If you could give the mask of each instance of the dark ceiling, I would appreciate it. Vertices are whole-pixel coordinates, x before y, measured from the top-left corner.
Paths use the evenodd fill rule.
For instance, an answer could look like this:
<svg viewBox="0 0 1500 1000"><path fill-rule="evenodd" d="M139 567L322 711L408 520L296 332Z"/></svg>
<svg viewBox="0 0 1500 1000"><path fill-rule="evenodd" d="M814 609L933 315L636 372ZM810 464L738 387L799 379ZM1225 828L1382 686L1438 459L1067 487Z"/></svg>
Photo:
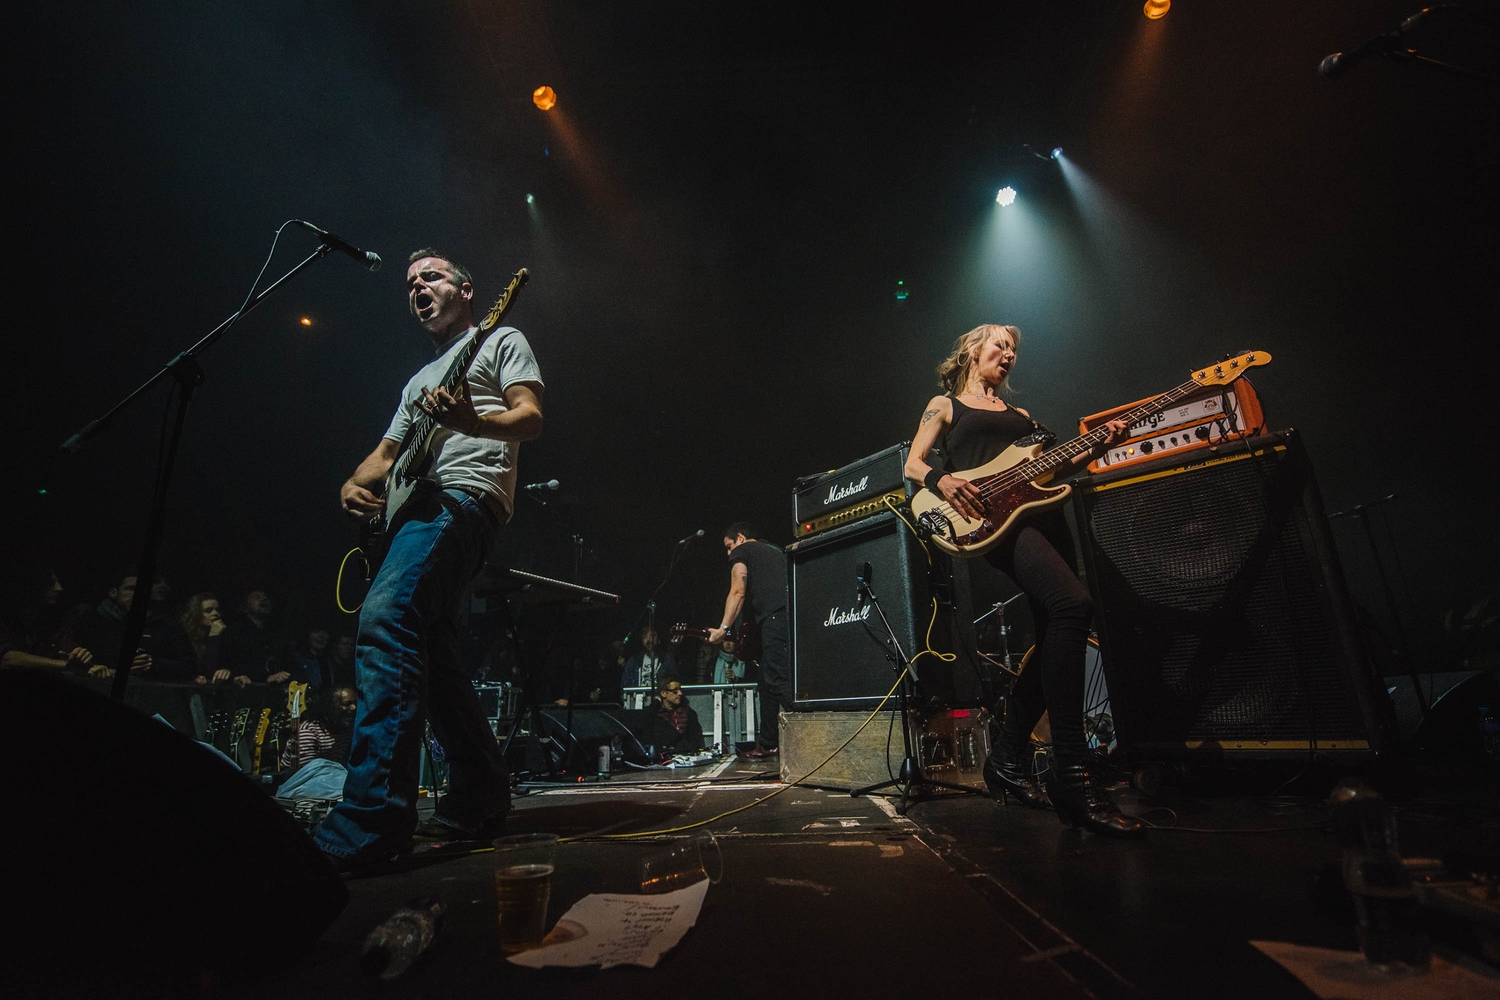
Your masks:
<svg viewBox="0 0 1500 1000"><path fill-rule="evenodd" d="M1148 23L1135 2L856 5L441 1L214 4L166 1L143 5L79 3L27 7L13 36L29 50L11 69L15 326L6 344L6 417L16 448L4 490L14 554L55 563L76 600L90 599L139 549L166 396L158 391L75 457L55 446L236 308L284 218L304 217L386 257L374 276L335 256L304 273L206 354L172 500L164 563L180 589L274 587L302 618L331 618L334 573L353 533L336 508L338 486L384 430L400 388L429 350L403 305L406 252L435 243L471 263L486 301L520 265L533 277L510 319L530 337L547 380L545 437L522 448L522 481L557 477L565 487L546 508L524 502L502 551L513 563L550 575L571 575L570 535L584 537L583 582L625 593L624 626L659 579L676 538L747 516L787 543L793 478L846 463L911 435L950 341L978 322L1017 322L1027 335L1016 400L1061 432L1089 413L1175 386L1189 369L1246 346L1277 357L1255 380L1271 423L1305 432L1331 510L1394 493L1389 519L1423 621L1498 588L1490 444L1496 255L1496 91L1419 66L1373 61L1334 83L1316 76L1318 60L1390 27L1416 5L1176 3L1166 19ZM662 599L668 617L711 617L723 591L723 554L711 543L691 554ZM1494 70L1494 36L1470 24L1432 23L1419 38L1430 54ZM1031 229L1021 242L994 243L994 190L1005 182L1019 187ZM1062 146L1096 193L1086 206L1028 148ZM1370 600L1368 554L1338 526L1356 585ZM311 236L289 230L269 275L312 250ZM551 114L528 100L541 82L560 94Z"/></svg>

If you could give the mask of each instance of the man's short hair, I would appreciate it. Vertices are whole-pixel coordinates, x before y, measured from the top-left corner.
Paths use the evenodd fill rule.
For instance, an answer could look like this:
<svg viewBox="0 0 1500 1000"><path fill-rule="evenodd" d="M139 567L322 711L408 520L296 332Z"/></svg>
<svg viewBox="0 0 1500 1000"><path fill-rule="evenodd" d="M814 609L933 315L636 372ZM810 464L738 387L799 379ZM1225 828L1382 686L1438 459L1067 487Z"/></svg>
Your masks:
<svg viewBox="0 0 1500 1000"><path fill-rule="evenodd" d="M456 277L463 283L474 284L472 273L466 266L447 253L435 248L427 247L415 251L408 257L408 267L417 261L427 257L437 258L446 262Z"/></svg>
<svg viewBox="0 0 1500 1000"><path fill-rule="evenodd" d="M680 688L681 683L680 679L675 675L667 674L658 677L656 685L657 693L660 694L668 691L671 684L676 683Z"/></svg>
<svg viewBox="0 0 1500 1000"><path fill-rule="evenodd" d="M752 523L747 521L738 521L731 524L725 529L723 537L733 539L740 535L752 540L758 538L758 532Z"/></svg>

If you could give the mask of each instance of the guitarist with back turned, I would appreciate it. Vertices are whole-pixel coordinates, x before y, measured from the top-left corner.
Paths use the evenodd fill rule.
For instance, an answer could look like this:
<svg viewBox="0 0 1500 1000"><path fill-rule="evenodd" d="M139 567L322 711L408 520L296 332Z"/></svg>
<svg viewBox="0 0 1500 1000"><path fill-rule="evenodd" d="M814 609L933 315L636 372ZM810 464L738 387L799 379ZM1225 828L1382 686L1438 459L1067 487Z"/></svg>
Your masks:
<svg viewBox="0 0 1500 1000"><path fill-rule="evenodd" d="M985 556L1026 594L1035 620L1036 646L1007 700L1003 727L983 770L987 784L998 797L1008 792L1024 804L1040 808L1054 806L1064 823L1115 836L1142 836L1145 827L1121 813L1087 775L1088 752L1083 727L1086 640L1092 617L1092 600L1072 567L1070 538L1055 508L1028 514ZM950 469L976 469L994 459L1014 442L1040 430L1025 411L1007 404L1000 394L1017 359L1020 331L1012 326L986 324L962 336L937 371L946 393L930 400L912 442L905 471L967 518L986 518L988 500L975 483L930 466L926 460L941 436ZM1044 710L1050 710L1054 758L1045 792L1034 783L1025 764L1030 756L1030 735ZM1126 421L1113 421L1099 448L1124 438ZM1089 453L1080 452L1067 469L1086 464Z"/></svg>
<svg viewBox="0 0 1500 1000"><path fill-rule="evenodd" d="M474 324L472 274L449 255L427 248L411 255L406 284L410 311L434 344L437 358L409 380L386 435L341 489L342 509L357 519L385 518L383 557L360 613L356 667L359 696L344 799L318 828L315 841L342 871L356 871L410 849L412 835L453 840L496 835L509 809L509 775L471 683L459 667L457 619L462 591L479 570L513 508L518 443L541 435L543 382L529 345L518 329ZM426 823L416 826L418 769L425 717L449 760L451 789ZM378 494L387 476L403 457L411 430L432 424L429 459L418 488L393 511ZM473 359L451 372L467 351Z"/></svg>

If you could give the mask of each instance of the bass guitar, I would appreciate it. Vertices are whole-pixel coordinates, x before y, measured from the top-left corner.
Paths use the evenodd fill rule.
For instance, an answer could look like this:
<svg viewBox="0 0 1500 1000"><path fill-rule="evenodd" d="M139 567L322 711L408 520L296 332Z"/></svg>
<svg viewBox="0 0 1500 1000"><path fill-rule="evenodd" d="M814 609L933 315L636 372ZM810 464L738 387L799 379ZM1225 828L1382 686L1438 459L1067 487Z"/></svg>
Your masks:
<svg viewBox="0 0 1500 1000"><path fill-rule="evenodd" d="M981 556L1000 542L1025 512L1059 504L1072 492L1070 484L1046 485L1059 472L1072 471L1075 458L1088 454L1109 438L1109 429L1102 426L1044 453L1042 443L1013 444L990 462L975 469L952 473L956 478L973 483L981 492L985 506L985 516L977 520L961 513L941 495L923 487L911 501L912 512L936 545L953 555L966 558ZM1252 368L1270 363L1270 354L1255 350L1195 372L1187 382L1116 417L1131 426L1210 386L1230 384Z"/></svg>
<svg viewBox="0 0 1500 1000"><path fill-rule="evenodd" d="M364 558L367 579L372 580L383 561L402 510L427 480L433 459L431 444L439 425L434 417L420 409L401 442L397 455L387 475L383 495L385 502L384 509L364 521L360 529L359 546ZM517 294L529 277L528 271L524 267L518 271L479 324L475 334L454 358L440 384L455 394L479 350L513 305Z"/></svg>

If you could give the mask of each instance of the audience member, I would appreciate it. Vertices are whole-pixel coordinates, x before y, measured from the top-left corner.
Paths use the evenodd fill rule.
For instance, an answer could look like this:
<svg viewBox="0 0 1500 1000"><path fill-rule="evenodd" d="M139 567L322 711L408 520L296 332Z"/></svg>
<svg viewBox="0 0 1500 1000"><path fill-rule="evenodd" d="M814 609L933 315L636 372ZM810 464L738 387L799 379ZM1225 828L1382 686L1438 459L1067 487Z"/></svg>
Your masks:
<svg viewBox="0 0 1500 1000"><path fill-rule="evenodd" d="M60 614L60 604L63 588L54 571L46 567L6 566L0 581L0 667L67 668L90 670L93 660L91 651L74 645Z"/></svg>
<svg viewBox="0 0 1500 1000"><path fill-rule="evenodd" d="M293 652L293 679L307 684L310 695L334 686L330 670L330 634L328 629L314 626L307 634L304 644Z"/></svg>
<svg viewBox="0 0 1500 1000"><path fill-rule="evenodd" d="M720 644L713 661L712 684L729 684L741 682L745 675L745 663L737 657L737 643L733 640L725 639Z"/></svg>
<svg viewBox="0 0 1500 1000"><path fill-rule="evenodd" d="M264 590L255 590L248 594L241 614L228 624L222 639L221 666L228 670L234 683L241 686L254 682L281 683L288 681L291 676L283 661L271 630L272 600Z"/></svg>
<svg viewBox="0 0 1500 1000"><path fill-rule="evenodd" d="M639 687L654 688L659 678L666 676L677 676L676 664L672 654L661 652L659 635L654 628L648 628L642 636L642 651L626 660L621 677L621 688Z"/></svg>
<svg viewBox="0 0 1500 1000"><path fill-rule="evenodd" d="M703 749L703 734L701 724L695 712L688 703L677 678L664 674L658 682L656 699L649 711L651 723L647 740L656 747L658 752L689 753Z"/></svg>
<svg viewBox="0 0 1500 1000"><path fill-rule="evenodd" d="M340 634L335 641L328 662L331 683L335 685L345 685L358 688L355 665L355 637L349 634Z"/></svg>
<svg viewBox="0 0 1500 1000"><path fill-rule="evenodd" d="M202 592L191 596L178 624L193 651L196 664L195 680L200 684L221 683L230 679L228 668L220 668L222 636L226 626L222 619L219 599L215 593Z"/></svg>
<svg viewBox="0 0 1500 1000"><path fill-rule="evenodd" d="M282 770L297 770L315 759L326 759L347 765L350 750L353 724L358 707L358 694L354 688L346 686L333 686L320 693L311 706L299 719L292 737L285 742L279 763Z"/></svg>
<svg viewBox="0 0 1500 1000"><path fill-rule="evenodd" d="M119 581L92 612L84 612L74 624L74 641L95 653L96 663L90 673L97 676L112 676L124 637L124 620L130 612L130 601L135 600L135 573L120 573ZM185 647L172 642L171 634L174 629L171 620L149 608L145 614L145 626L129 671L147 676L152 681L183 681L197 672Z"/></svg>

